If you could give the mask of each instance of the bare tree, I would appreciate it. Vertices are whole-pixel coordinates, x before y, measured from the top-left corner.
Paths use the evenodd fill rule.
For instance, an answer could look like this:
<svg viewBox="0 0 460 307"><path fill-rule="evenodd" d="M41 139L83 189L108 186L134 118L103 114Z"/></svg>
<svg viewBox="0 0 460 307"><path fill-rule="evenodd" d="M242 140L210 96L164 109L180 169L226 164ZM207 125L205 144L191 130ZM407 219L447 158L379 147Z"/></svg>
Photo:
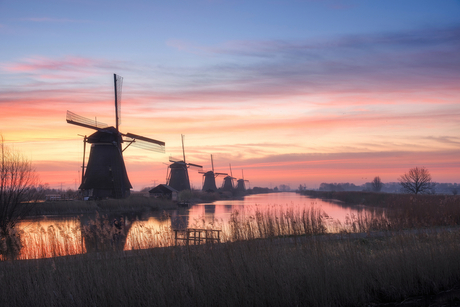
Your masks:
<svg viewBox="0 0 460 307"><path fill-rule="evenodd" d="M11 237L15 235L14 227L18 219L26 216L38 199L40 194L40 189L37 187L38 179L30 161L25 158L19 153L7 147L2 136L0 136L1 140L0 147L0 237L1 243L0 250L5 252L11 248L10 244L17 245L19 241Z"/></svg>
<svg viewBox="0 0 460 307"><path fill-rule="evenodd" d="M383 186L383 184L379 176L376 176L371 183L372 184L372 188L374 192L380 192Z"/></svg>
<svg viewBox="0 0 460 307"><path fill-rule="evenodd" d="M409 170L409 172L403 175L398 179L401 185L403 190L408 193L418 194L421 193L429 193L433 191L434 185L431 180L431 176L428 170L424 167L420 168L416 167Z"/></svg>

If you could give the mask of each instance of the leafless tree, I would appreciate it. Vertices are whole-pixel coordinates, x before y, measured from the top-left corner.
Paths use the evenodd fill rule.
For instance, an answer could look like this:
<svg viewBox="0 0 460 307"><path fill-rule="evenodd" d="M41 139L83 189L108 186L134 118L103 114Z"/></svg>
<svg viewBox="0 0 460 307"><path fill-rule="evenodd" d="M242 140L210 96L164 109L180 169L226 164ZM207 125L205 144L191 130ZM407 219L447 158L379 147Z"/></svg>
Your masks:
<svg viewBox="0 0 460 307"><path fill-rule="evenodd" d="M434 188L434 184L431 180L431 176L428 170L424 167L420 168L416 167L409 170L409 172L403 175L398 179L401 185L403 190L408 193L418 194L421 193L428 193L432 192Z"/></svg>
<svg viewBox="0 0 460 307"><path fill-rule="evenodd" d="M14 227L17 221L21 218L27 215L37 201L40 195L40 188L37 189L38 179L30 161L25 158L18 152L7 147L2 136L0 136L0 229L0 237L1 243L0 250L4 252L9 249L11 244L18 244L18 240L11 239L11 236L15 234Z"/></svg>
<svg viewBox="0 0 460 307"><path fill-rule="evenodd" d="M372 188L374 192L380 192L383 186L383 184L379 176L376 176L371 183L372 184Z"/></svg>

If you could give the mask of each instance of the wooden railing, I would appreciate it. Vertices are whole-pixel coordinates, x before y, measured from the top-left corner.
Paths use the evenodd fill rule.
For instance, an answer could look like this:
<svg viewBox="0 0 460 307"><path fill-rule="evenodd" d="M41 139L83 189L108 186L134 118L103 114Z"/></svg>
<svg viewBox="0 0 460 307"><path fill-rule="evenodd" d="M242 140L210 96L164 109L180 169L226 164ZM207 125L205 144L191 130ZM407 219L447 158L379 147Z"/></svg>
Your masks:
<svg viewBox="0 0 460 307"><path fill-rule="evenodd" d="M190 228L186 229L174 229L175 237L175 245L180 245L184 245L179 243L183 242L187 245L195 245L205 243L220 243L220 236L221 230L205 229Z"/></svg>

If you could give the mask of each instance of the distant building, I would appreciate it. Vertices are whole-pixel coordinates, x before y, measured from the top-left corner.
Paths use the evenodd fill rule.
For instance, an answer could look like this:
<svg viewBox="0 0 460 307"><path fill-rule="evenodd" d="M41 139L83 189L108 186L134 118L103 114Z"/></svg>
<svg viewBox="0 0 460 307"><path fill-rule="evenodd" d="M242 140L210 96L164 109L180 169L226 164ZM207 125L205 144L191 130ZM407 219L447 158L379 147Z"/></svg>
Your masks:
<svg viewBox="0 0 460 307"><path fill-rule="evenodd" d="M179 191L165 184L161 184L151 189L149 192L150 197L157 198L172 199L170 200L177 201L178 197Z"/></svg>
<svg viewBox="0 0 460 307"><path fill-rule="evenodd" d="M48 201L56 201L61 200L61 195L59 194L47 194L49 195L45 195L45 200Z"/></svg>

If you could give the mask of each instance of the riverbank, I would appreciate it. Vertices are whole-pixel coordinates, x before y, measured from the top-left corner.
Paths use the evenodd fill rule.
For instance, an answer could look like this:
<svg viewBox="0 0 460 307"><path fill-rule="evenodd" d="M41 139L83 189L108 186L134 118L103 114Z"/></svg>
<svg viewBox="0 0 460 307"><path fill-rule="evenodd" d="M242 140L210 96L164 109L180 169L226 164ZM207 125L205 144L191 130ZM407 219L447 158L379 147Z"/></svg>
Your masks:
<svg viewBox="0 0 460 307"><path fill-rule="evenodd" d="M242 192L235 193L227 192L217 192L213 193L198 191L182 191L180 194L180 201L175 201L159 198L151 198L146 194L138 192L133 192L127 199L115 199L93 200L86 201L80 200L69 200L47 201L37 203L29 213L28 217L47 215L61 215L66 216L70 215L91 214L98 212L102 214L144 213L154 211L172 210L178 208L178 203L187 203L191 205L199 203L210 203L221 200L228 200L243 199L245 196L255 194L253 190L249 190Z"/></svg>
<svg viewBox="0 0 460 307"><path fill-rule="evenodd" d="M177 208L177 203L170 200L145 197L143 194L134 194L125 199L115 199L93 200L85 201L81 200L53 201L40 202L35 205L29 213L27 217L31 217L45 215L58 215L67 216L71 215L92 214L98 212L102 214L108 214L106 213L117 214L140 212L144 212L175 209Z"/></svg>
<svg viewBox="0 0 460 307"><path fill-rule="evenodd" d="M416 202L421 203L423 202L433 204L438 204L446 201L460 201L460 195L425 195L420 194L416 195L412 194L396 193L370 192L360 191L327 191L305 190L297 193L315 198L334 200L338 200L348 205L363 205L373 207L381 207L386 208L397 207L403 203L412 203Z"/></svg>

